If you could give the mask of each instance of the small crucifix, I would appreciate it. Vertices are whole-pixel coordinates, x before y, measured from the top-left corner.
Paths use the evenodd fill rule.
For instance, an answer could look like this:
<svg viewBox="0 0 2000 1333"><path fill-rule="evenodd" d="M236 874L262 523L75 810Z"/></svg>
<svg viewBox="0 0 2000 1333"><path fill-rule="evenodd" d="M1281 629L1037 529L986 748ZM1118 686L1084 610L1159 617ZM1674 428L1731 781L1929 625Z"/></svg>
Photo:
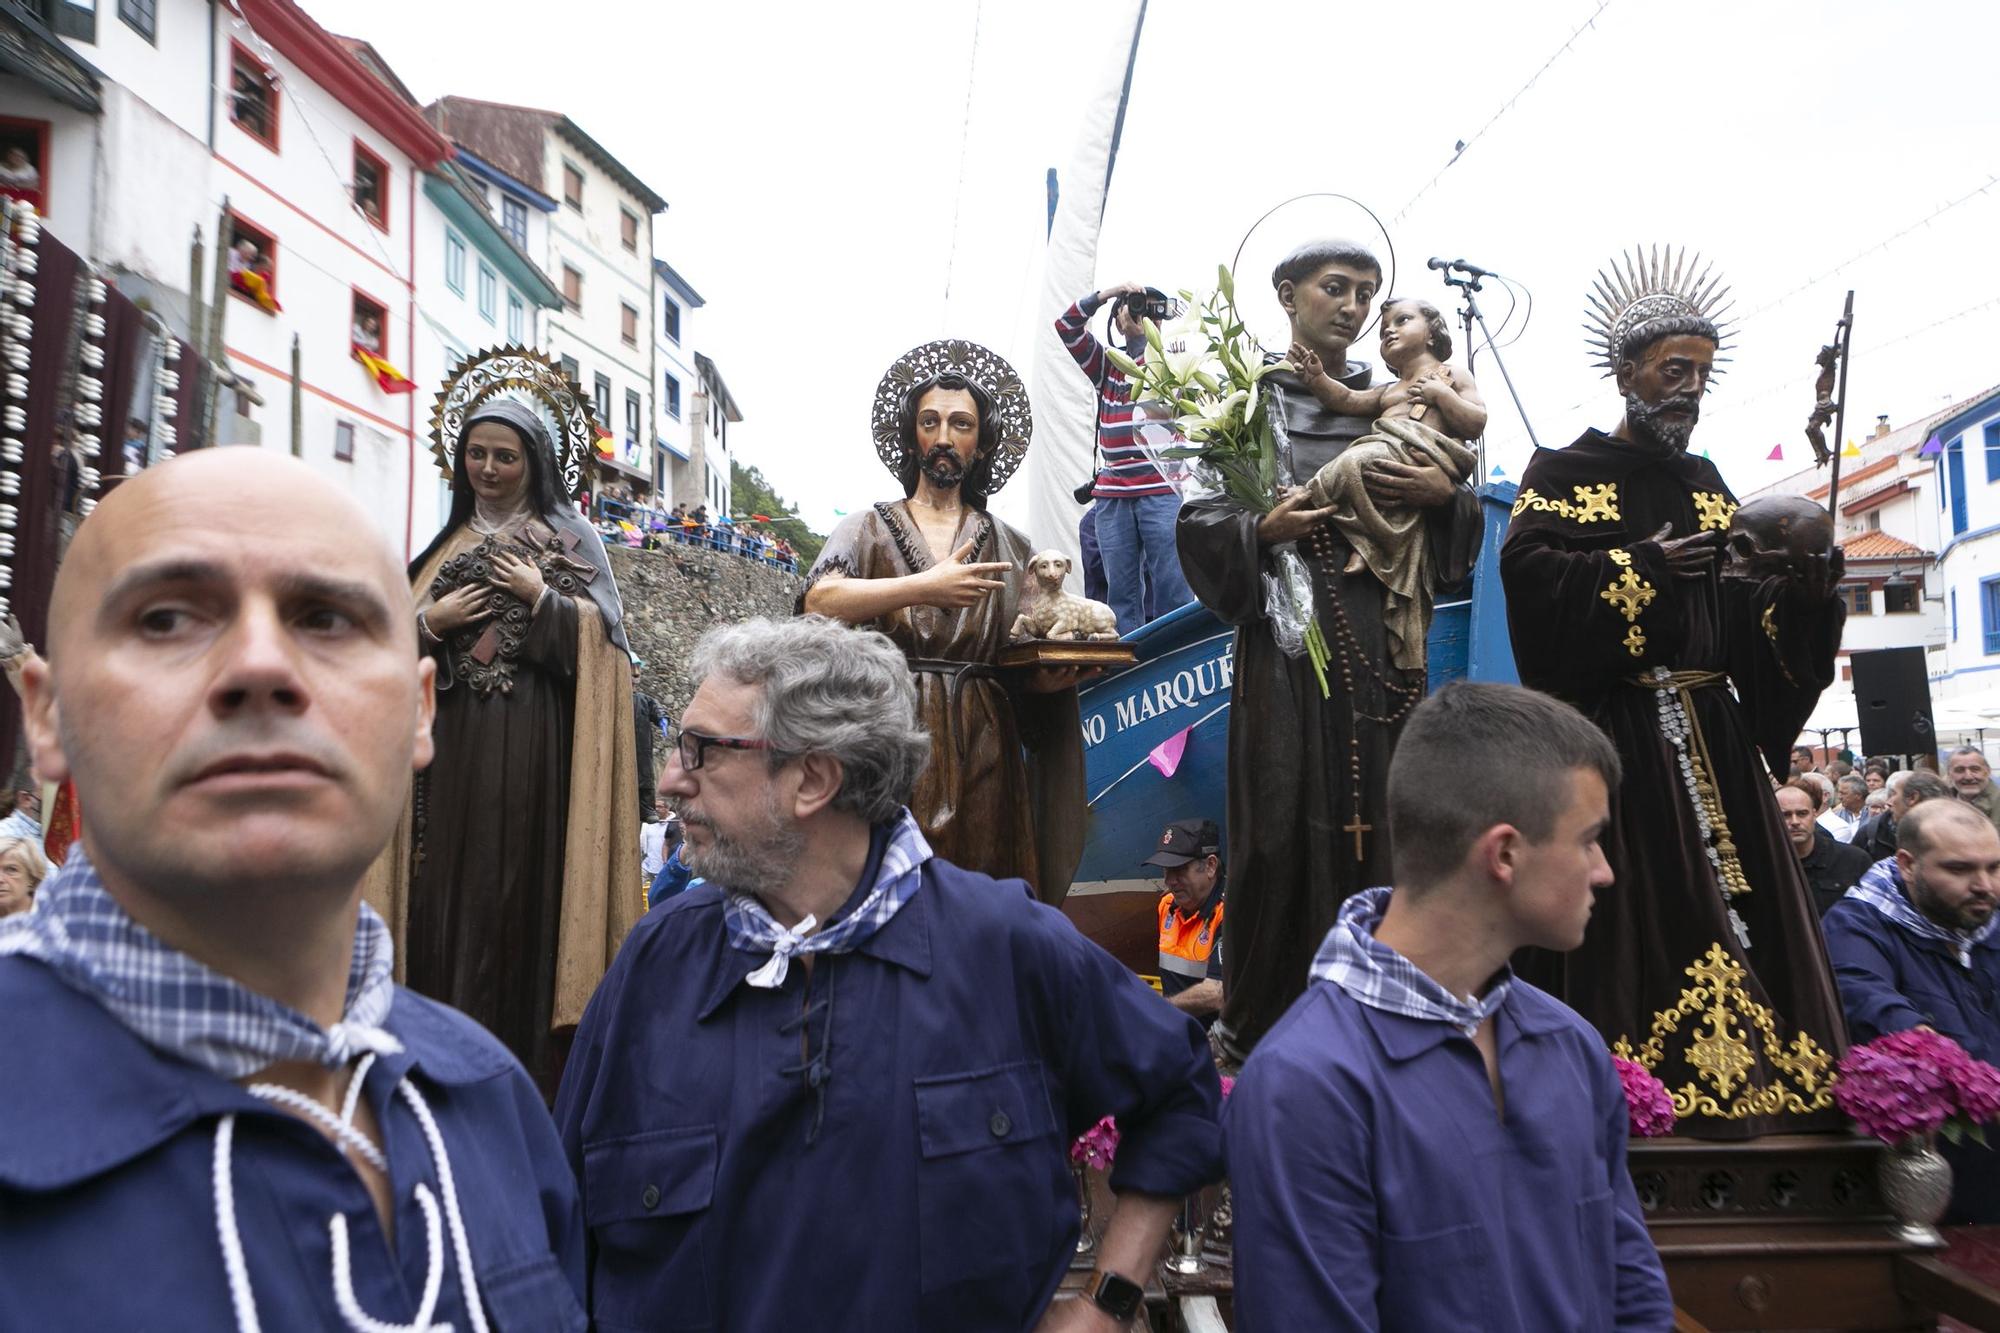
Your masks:
<svg viewBox="0 0 2000 1333"><path fill-rule="evenodd" d="M1343 831L1354 834L1355 846L1355 857L1358 862L1364 860L1363 841L1363 834L1372 831L1373 825L1362 822L1358 810L1352 822L1343 827Z"/></svg>

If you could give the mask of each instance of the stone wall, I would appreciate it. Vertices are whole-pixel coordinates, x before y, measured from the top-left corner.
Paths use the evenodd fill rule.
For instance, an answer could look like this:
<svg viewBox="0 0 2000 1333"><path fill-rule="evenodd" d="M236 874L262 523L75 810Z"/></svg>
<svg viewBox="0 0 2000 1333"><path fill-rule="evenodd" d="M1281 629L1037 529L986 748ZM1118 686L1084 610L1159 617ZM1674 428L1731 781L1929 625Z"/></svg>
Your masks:
<svg viewBox="0 0 2000 1333"><path fill-rule="evenodd" d="M695 687L685 672L693 645L708 628L760 616L789 617L805 582L799 576L731 554L677 545L658 552L614 545L607 548L624 606L629 643L646 664L641 673L641 687L678 720Z"/></svg>

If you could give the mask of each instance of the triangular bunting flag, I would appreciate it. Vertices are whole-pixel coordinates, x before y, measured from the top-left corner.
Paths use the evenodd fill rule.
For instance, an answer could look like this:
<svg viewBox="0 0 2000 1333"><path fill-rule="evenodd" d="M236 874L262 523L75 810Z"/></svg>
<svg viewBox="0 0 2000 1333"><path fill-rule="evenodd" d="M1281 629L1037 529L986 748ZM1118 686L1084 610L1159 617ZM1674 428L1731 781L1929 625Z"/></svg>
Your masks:
<svg viewBox="0 0 2000 1333"><path fill-rule="evenodd" d="M1182 729L1148 753L1148 761L1165 777L1170 778L1174 776L1182 760L1192 727Z"/></svg>
<svg viewBox="0 0 2000 1333"><path fill-rule="evenodd" d="M1495 464L1490 471L1490 478L1495 481L1504 479L1507 475L1504 469Z"/></svg>
<svg viewBox="0 0 2000 1333"><path fill-rule="evenodd" d="M1861 458L1862 454L1860 447L1855 441L1850 440L1843 449L1841 454L1842 458Z"/></svg>
<svg viewBox="0 0 2000 1333"><path fill-rule="evenodd" d="M1933 433L1922 447L1918 450L1918 455L1922 457L1935 456L1941 454L1943 447L1939 434Z"/></svg>
<svg viewBox="0 0 2000 1333"><path fill-rule="evenodd" d="M1767 456L1767 460L1776 461L1781 461L1783 458L1783 453L1782 444L1775 445Z"/></svg>

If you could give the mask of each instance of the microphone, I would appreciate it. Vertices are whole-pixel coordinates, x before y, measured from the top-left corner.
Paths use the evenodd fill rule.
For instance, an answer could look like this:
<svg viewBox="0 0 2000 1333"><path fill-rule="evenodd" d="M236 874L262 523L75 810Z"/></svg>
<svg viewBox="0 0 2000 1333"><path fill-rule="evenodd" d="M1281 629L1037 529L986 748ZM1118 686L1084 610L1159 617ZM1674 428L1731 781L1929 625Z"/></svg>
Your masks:
<svg viewBox="0 0 2000 1333"><path fill-rule="evenodd" d="M1461 258L1448 261L1438 257L1432 257L1427 263L1428 268L1438 270L1457 270L1475 278L1481 278L1492 275L1490 271L1474 264L1469 263Z"/></svg>

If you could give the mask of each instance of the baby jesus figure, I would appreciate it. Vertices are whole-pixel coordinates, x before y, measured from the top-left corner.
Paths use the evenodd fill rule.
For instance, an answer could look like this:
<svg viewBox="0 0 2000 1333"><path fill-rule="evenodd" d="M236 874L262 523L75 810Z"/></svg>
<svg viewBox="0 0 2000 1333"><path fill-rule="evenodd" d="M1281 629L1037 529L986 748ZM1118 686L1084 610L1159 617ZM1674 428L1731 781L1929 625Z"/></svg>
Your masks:
<svg viewBox="0 0 2000 1333"><path fill-rule="evenodd" d="M1411 670L1424 668L1431 611L1430 563L1422 510L1407 506L1379 504L1365 486L1368 470L1386 462L1403 467L1434 465L1458 483L1475 467L1476 455L1464 442L1482 434L1488 414L1473 379L1447 363L1453 344L1442 314L1430 303L1414 298L1391 298L1382 306L1381 345L1383 363L1399 377L1392 384L1354 391L1328 375L1317 353L1295 343L1287 357L1303 384L1330 412L1375 418L1372 432L1347 447L1313 477L1307 487L1312 507L1334 509L1330 520L1353 551L1344 573L1371 572L1385 586L1384 615L1394 665Z"/></svg>

